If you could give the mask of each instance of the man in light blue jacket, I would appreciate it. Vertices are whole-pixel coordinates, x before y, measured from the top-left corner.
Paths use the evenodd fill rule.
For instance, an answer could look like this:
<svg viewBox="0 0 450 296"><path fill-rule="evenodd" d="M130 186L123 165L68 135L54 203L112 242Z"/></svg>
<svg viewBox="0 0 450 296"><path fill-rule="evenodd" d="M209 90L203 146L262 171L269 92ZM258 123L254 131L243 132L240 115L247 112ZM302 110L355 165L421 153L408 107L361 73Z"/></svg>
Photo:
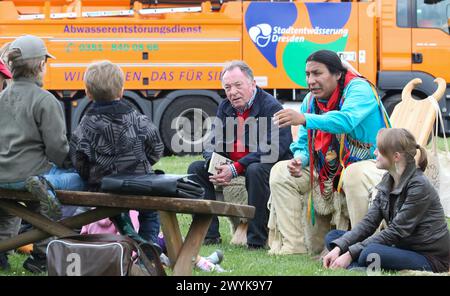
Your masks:
<svg viewBox="0 0 450 296"><path fill-rule="evenodd" d="M307 59L306 74L310 93L305 97L299 112L287 109L278 112L273 118L280 127L291 125L295 126L299 125L298 140L290 145L294 158L288 161L280 162L272 168L270 178L271 198L270 202L269 235L270 252L274 254L288 254L320 251L323 247L323 239L331 223L340 228L348 228L348 219L342 219L346 203L350 222L353 226L362 219L367 211L370 191L381 179L383 172L375 167L374 154L377 133L379 129L389 125L384 109L369 82L347 69L342 63L336 53L324 49L314 53Z"/></svg>

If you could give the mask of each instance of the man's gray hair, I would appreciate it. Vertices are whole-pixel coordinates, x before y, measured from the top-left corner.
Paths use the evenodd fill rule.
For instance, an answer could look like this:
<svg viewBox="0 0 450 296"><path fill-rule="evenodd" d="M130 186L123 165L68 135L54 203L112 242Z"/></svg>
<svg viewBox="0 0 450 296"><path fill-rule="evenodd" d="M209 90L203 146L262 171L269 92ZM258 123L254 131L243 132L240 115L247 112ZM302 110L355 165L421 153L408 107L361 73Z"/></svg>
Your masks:
<svg viewBox="0 0 450 296"><path fill-rule="evenodd" d="M43 68L41 64L46 58L45 56L34 58L26 59L22 59L22 55L19 49L11 49L7 54L6 61L7 59L8 66L12 74L13 79L22 78L32 78L42 82L43 76Z"/></svg>
<svg viewBox="0 0 450 296"><path fill-rule="evenodd" d="M223 83L223 75L227 72L233 70L234 68L238 68L248 77L250 81L253 81L254 79L253 71L252 70L244 61L238 60L234 60L225 64L225 65L223 68L221 75L221 80Z"/></svg>
<svg viewBox="0 0 450 296"><path fill-rule="evenodd" d="M86 88L92 96L94 100L99 101L111 101L120 97L124 84L124 74L121 68L109 61L105 60L101 61L95 62L89 65L84 76L84 81Z"/></svg>

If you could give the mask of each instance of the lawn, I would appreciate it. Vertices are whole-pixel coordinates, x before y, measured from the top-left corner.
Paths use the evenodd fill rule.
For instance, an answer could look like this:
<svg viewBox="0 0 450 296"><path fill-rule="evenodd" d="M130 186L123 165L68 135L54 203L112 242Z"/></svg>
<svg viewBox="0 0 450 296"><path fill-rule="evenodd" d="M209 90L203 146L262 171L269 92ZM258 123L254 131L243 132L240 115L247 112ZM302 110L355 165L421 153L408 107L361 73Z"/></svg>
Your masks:
<svg viewBox="0 0 450 296"><path fill-rule="evenodd" d="M231 237L229 226L227 219L220 217L220 230L223 241L221 245L211 246L204 246L201 248L200 255L207 256L217 249L221 249L224 253L224 260L221 265L226 271L225 273L208 273L195 270L193 275L256 275L260 276L279 275L283 276L298 275L334 275L332 276L343 275L356 276L365 275L365 273L347 271L343 270L332 271L323 269L320 262L307 255L295 255L273 256L268 255L266 251L250 251L243 247L235 246L229 244ZM161 159L155 167L157 169L162 169L167 173L181 174L186 172L188 165L194 161L202 158L199 156L185 156L181 157L171 156ZM0 275L13 275L17 276L26 275L33 275L22 269L22 264L27 256L17 253L10 256L10 261L12 269L9 273L0 272ZM187 233L189 223L191 215L178 215L183 234ZM443 140L439 143L443 146ZM450 228L450 219L448 222Z"/></svg>

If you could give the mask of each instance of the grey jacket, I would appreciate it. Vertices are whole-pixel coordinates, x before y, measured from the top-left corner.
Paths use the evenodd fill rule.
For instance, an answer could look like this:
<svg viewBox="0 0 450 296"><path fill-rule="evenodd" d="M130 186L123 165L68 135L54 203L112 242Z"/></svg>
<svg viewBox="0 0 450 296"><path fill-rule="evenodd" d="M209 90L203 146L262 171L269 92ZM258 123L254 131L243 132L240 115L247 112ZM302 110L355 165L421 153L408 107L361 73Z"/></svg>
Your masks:
<svg viewBox="0 0 450 296"><path fill-rule="evenodd" d="M68 154L69 149L63 111L61 105L51 93L41 88L42 85L33 79L21 78L14 80L7 88L0 93L0 183L23 181L27 176L43 174L51 168L51 162L61 167Z"/></svg>
<svg viewBox="0 0 450 296"><path fill-rule="evenodd" d="M342 253L349 251L353 259L357 260L362 250L371 243L377 243L417 252L427 257L436 272L448 271L448 265L450 246L450 237L443 209L436 191L421 170L416 168L414 163L408 165L401 178L399 186L393 190L393 178L387 173L377 186L378 192L369 210L364 219L342 237L332 242L340 248ZM388 227L380 232L374 234L383 219L387 222Z"/></svg>

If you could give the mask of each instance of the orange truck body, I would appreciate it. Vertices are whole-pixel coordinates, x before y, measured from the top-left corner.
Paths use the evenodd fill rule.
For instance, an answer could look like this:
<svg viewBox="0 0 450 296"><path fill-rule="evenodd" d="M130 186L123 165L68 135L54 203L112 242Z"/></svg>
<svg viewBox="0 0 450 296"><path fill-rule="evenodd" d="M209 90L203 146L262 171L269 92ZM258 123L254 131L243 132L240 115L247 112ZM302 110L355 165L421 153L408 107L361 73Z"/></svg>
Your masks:
<svg viewBox="0 0 450 296"><path fill-rule="evenodd" d="M83 73L91 61L107 59L120 65L125 74L125 98L132 102L140 111L150 116L159 128L166 146L170 146L170 138L179 126L172 126L172 121L180 115L192 118L198 110L203 117L214 115L216 105L224 98L219 75L225 62L236 59L245 60L253 69L257 84L275 95L280 101L301 100L307 91L304 69L306 57L314 51L325 48L335 51L363 75L378 86L386 107L390 112L399 100L401 90L411 78L420 77L424 82L414 95L424 98L434 92L433 78L442 77L450 84L450 41L448 24L449 0L435 1L430 5L424 0L379 0L362 2L318 1L266 2L237 1L185 3L174 1L141 2L124 0L55 0L49 1L27 0L0 1L0 46L24 34L32 34L43 38L49 50L56 58L48 63L44 87L54 93L64 103L69 131L76 126L90 103L84 96ZM450 93L447 88L446 99L440 101L442 110L448 120L447 100L450 100Z"/></svg>

